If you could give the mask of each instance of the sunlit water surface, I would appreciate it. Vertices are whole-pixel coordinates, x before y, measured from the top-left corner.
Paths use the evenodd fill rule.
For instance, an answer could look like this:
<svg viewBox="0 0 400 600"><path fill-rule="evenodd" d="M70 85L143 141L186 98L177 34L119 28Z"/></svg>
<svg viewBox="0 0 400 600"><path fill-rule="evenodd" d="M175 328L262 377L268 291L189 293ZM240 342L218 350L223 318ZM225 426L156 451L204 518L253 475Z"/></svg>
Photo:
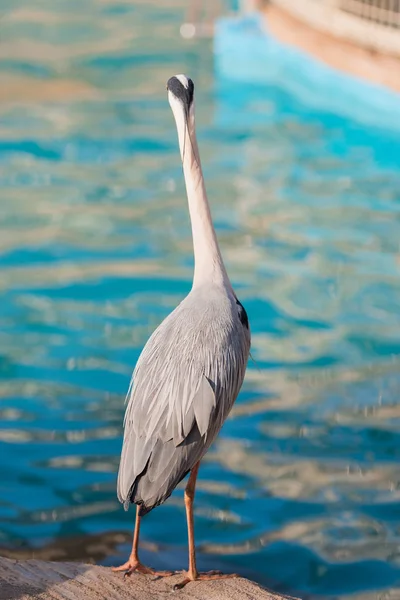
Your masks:
<svg viewBox="0 0 400 600"><path fill-rule="evenodd" d="M174 125L166 99L165 82L174 73L189 72L196 81L199 138L214 218L229 273L250 318L253 335L253 359L233 414L201 468L196 507L200 567L240 572L278 590L307 598L370 599L392 588L390 599L400 593L400 333L400 140L394 133L372 130L327 114L313 114L282 89L229 85L214 78L211 42L181 40L178 33L184 14L184 0L167 3L101 0L3 3L1 16L0 95L1 270L0 275L0 546L7 555L94 560L109 565L125 560L135 513L122 511L115 492L125 394L133 366L149 334L190 289L192 272L191 237ZM186 533L182 491L177 491L164 506L152 512L143 524L144 559L155 566L186 567Z"/></svg>

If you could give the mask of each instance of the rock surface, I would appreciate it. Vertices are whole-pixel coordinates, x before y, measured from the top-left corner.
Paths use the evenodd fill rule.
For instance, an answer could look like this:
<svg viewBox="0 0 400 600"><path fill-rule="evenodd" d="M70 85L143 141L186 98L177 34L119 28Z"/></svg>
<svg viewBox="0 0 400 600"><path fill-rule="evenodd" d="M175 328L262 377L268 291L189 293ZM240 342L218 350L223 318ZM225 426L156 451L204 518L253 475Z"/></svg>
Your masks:
<svg viewBox="0 0 400 600"><path fill-rule="evenodd" d="M240 578L190 583L182 590L173 592L173 585L182 579L182 575L178 574L164 579L135 574L125 580L121 574L113 573L109 568L80 563L66 562L50 562L32 559L23 561L4 558L0 558L0 600L26 600L34 598L38 600L156 600L171 597L182 600L295 600L269 591L246 579Z"/></svg>

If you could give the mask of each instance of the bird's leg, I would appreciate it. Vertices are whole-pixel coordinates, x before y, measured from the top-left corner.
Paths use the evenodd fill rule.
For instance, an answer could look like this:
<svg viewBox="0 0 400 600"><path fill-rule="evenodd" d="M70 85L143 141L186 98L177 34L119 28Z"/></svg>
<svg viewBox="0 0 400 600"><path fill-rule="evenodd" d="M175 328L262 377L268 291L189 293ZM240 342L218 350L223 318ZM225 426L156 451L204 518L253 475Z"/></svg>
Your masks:
<svg viewBox="0 0 400 600"><path fill-rule="evenodd" d="M136 514L136 519L133 540L131 553L127 562L117 567L112 567L113 572L118 572L123 571L125 577L130 576L134 572L138 572L144 574L150 574L160 576L168 576L173 574L171 571L159 572L153 570L153 569L142 564L138 555L138 551L140 528L141 518L139 514L140 507L138 504Z"/></svg>
<svg viewBox="0 0 400 600"><path fill-rule="evenodd" d="M195 465L191 471L184 495L186 511L188 532L189 558L189 567L185 579L181 582L175 585L173 589L182 589L188 582L199 580L209 580L223 578L228 578L239 577L235 574L225 575L218 571L212 571L205 573L201 573L197 572L194 533L193 503L195 494L195 488L200 462L199 460Z"/></svg>
<svg viewBox="0 0 400 600"><path fill-rule="evenodd" d="M191 472L185 491L184 496L186 512L188 532L189 560L189 566L188 575L192 580L198 577L196 562L194 531L193 504L195 493L195 489L200 462L197 462Z"/></svg>

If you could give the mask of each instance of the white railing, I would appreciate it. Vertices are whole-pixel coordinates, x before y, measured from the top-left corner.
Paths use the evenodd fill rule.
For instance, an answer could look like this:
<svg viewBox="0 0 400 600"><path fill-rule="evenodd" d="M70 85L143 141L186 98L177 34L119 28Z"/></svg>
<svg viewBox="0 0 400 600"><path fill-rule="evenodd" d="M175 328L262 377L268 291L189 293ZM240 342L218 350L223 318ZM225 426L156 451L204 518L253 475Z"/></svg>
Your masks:
<svg viewBox="0 0 400 600"><path fill-rule="evenodd" d="M382 25L394 28L400 28L400 0L342 0L337 3L341 9L362 19L372 21Z"/></svg>
<svg viewBox="0 0 400 600"><path fill-rule="evenodd" d="M270 3L274 4L293 16L315 28L338 37L345 39L360 46L381 52L400 56L400 0L269 0Z"/></svg>

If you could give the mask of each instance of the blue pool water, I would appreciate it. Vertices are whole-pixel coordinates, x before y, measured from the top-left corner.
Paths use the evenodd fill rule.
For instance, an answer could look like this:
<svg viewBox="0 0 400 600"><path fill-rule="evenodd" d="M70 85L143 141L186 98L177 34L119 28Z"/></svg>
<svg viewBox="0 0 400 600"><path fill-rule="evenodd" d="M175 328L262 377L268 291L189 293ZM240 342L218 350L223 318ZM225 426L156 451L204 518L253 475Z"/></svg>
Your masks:
<svg viewBox="0 0 400 600"><path fill-rule="evenodd" d="M184 18L185 0L175 0L169 8L156 2L97 0L28 3L3 2L0 103L0 552L11 556L90 560L110 565L126 559L135 514L125 513L115 497L115 482L120 450L124 398L135 361L151 331L190 289L192 272L191 237L173 119L166 100L165 82L173 73L189 72L196 83L199 138L213 214L229 273L250 318L253 333L252 360L235 410L202 467L196 507L200 567L240 572L272 588L309 599L372 600L386 593L400 594L400 137L395 127L369 124L312 106L275 80L242 84L215 75L211 41L182 41L177 33ZM181 489L164 505L143 521L143 559L156 567L185 568L187 560L184 510Z"/></svg>

